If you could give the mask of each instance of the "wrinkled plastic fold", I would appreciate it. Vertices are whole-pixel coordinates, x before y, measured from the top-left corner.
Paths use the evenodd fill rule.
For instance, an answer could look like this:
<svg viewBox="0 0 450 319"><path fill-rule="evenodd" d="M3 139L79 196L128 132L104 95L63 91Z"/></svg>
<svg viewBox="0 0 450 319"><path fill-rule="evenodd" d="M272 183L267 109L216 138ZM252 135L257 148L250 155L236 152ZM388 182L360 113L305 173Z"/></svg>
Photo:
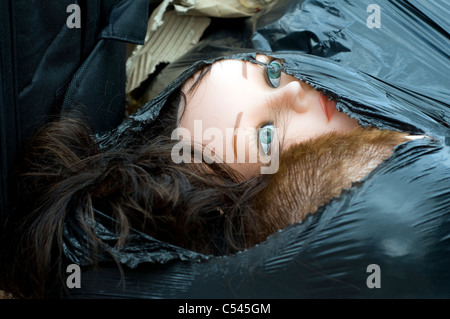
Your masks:
<svg viewBox="0 0 450 319"><path fill-rule="evenodd" d="M105 248L100 269L90 270L82 233L75 221L67 221L65 233L65 253L70 262L85 266L82 288L70 291L71 297L165 298L450 298L450 149L449 28L445 12L449 13L449 5L442 1L429 2L415 1L377 1L381 11L381 28L369 28L367 24L369 1L348 2L312 1L276 1L261 12L246 20L240 32L221 30L200 42L195 48L163 70L167 88L112 131L96 135L102 146L122 143L124 135L145 131L152 124L170 93L203 66L222 58L242 59L252 61L258 52L282 59L284 71L311 85L336 100L338 109L359 121L361 125L408 132L425 137L397 146L393 155L368 175L314 214L272 235L259 245L230 256L205 256L168 244L136 231L132 233L127 245L118 250L114 248L114 221L98 211L98 234L110 247ZM373 263L381 269L381 288L370 288L367 282Z"/></svg>

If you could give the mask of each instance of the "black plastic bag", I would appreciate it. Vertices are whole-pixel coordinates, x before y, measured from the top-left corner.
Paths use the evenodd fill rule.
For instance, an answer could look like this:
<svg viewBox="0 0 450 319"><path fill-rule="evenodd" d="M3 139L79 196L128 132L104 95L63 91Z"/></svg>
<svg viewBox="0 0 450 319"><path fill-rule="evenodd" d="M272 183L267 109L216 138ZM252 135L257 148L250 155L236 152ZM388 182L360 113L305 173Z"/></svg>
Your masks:
<svg viewBox="0 0 450 319"><path fill-rule="evenodd" d="M171 92L202 66L222 57L251 60L257 52L283 58L285 71L327 93L337 100L338 109L357 119L361 124L425 135L430 137L409 142L398 147L393 155L357 184L314 214L275 234L259 245L233 255L218 257L206 256L168 244L136 231L132 231L127 245L118 249L113 246L116 241L113 220L103 212L96 211L96 228L101 239L112 247L100 255L100 269L92 269L86 238L75 220L66 220L64 236L64 252L69 262L82 266L81 287L69 289L61 282L61 292L75 298L379 298L450 298L450 247L450 163L449 126L450 108L448 102L449 47L448 5L441 1L423 3L416 1L401 2L379 1L381 28L370 28L368 24L370 0L356 3L324 1L276 1L263 11L245 21L241 30L218 30L166 70L167 89L111 131L98 130L99 145L121 144L121 137L145 130L159 114L160 109ZM63 108L78 101L89 101L102 88L124 76L117 76L106 55L116 49L110 41L99 41L96 46L90 46L85 61L67 87L59 104ZM106 72L101 85L92 91L97 77L79 76L88 74L91 65L97 65ZM143 11L131 10L123 18L128 21ZM116 11L127 7L127 1L118 1ZM374 287L371 280L376 273L380 280ZM49 88L49 93L57 93L59 88ZM115 101L111 91L107 101ZM104 55L95 55L100 50Z"/></svg>
<svg viewBox="0 0 450 319"><path fill-rule="evenodd" d="M128 42L143 44L149 15L149 1L144 0L126 1L99 0L79 1L12 1L2 1L2 7L0 21L2 32L0 36L1 44L0 77L2 84L0 90L1 165L0 170L0 220L4 221L14 204L17 164L21 161L30 138L40 127L60 114L74 107L85 116L95 131L100 132L115 128L123 120L125 97L125 72L126 46Z"/></svg>
<svg viewBox="0 0 450 319"><path fill-rule="evenodd" d="M108 254L103 255L104 268L82 272L83 288L70 290L72 297L192 298L450 298L450 193L449 96L448 77L450 73L448 24L445 17L450 8L443 2L378 2L381 13L381 28L369 28L367 24L369 0L356 3L321 1L279 1L247 21L243 34L252 35L243 43L241 35L225 30L218 31L165 71L171 76L179 75L164 91L116 129L98 137L101 144L120 143L121 136L142 130L154 120L168 95L198 69L222 56L248 60L257 52L283 58L285 71L329 94L337 100L338 109L357 119L361 124L425 135L430 137L409 142L398 147L393 156L383 163L359 183L306 219L271 236L264 242L248 250L226 257L203 256L159 241L136 231L129 246L113 253L123 266L122 273ZM68 223L66 254L73 263L89 266L89 261L83 258L82 236ZM375 268L382 282L379 287L370 285ZM100 225L108 225L108 217L98 212ZM106 240L115 238L112 232L104 232Z"/></svg>

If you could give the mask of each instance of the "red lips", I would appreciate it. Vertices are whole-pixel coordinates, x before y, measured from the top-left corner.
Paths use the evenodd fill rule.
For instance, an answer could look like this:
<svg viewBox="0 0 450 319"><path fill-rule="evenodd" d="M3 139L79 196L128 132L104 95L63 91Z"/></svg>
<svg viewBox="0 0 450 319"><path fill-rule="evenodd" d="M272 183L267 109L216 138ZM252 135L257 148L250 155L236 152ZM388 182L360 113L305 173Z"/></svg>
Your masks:
<svg viewBox="0 0 450 319"><path fill-rule="evenodd" d="M319 96L319 100L322 108L327 118L328 122L330 122L333 115L336 111L336 102L332 100L329 100L328 97L325 96L320 94Z"/></svg>

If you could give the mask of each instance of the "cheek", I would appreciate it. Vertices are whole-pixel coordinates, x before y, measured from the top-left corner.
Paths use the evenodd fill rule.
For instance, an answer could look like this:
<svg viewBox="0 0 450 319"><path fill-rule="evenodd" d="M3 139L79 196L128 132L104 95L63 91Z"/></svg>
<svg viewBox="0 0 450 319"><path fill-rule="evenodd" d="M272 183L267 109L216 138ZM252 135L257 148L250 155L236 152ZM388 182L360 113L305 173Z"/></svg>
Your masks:
<svg viewBox="0 0 450 319"><path fill-rule="evenodd" d="M283 122L283 127L278 128L281 130L281 135L283 139L283 143L286 144L299 143L328 132L330 128L325 121L322 120L313 114L309 113L310 114L293 114L288 120Z"/></svg>
<svg viewBox="0 0 450 319"><path fill-rule="evenodd" d="M242 163L232 163L228 165L230 166L229 167L236 171L243 176L244 179L249 179L256 176L260 173L260 164Z"/></svg>
<svg viewBox="0 0 450 319"><path fill-rule="evenodd" d="M302 142L333 131L340 132L348 132L359 126L358 122L354 119L352 119L344 113L338 113L337 111L329 123L320 108L316 108L316 110L302 114L294 113L294 112L287 114L281 124L285 127L281 127L284 142L289 144Z"/></svg>
<svg viewBox="0 0 450 319"><path fill-rule="evenodd" d="M344 132L349 131L359 126L358 120L352 119L346 114L344 113L336 113L336 115L333 119L332 123L336 130L339 131Z"/></svg>
<svg viewBox="0 0 450 319"><path fill-rule="evenodd" d="M232 168L241 174L246 178L250 178L255 176L259 174L261 166L261 155L258 146L258 141L255 135L254 130L238 130L238 133L236 137L233 141L233 145L235 146L236 155L231 162L226 163Z"/></svg>

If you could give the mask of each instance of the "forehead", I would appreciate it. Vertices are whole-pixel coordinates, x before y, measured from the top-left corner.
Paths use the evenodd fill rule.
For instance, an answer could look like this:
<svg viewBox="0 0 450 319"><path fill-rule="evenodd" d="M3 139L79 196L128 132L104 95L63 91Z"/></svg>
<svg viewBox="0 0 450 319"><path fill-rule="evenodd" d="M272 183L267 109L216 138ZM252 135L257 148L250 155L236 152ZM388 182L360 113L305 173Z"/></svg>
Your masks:
<svg viewBox="0 0 450 319"><path fill-rule="evenodd" d="M222 59L198 71L186 81L182 87L182 91L185 97L184 102L180 107L178 114L180 126L189 127L196 120L202 120L204 124L210 127L223 125L230 126L233 121L236 114L245 110L246 117L256 115L252 113L257 105L262 105L266 102L266 95L268 88L267 80L262 66L270 60L268 56L257 55L257 59L254 62L240 59Z"/></svg>
<svg viewBox="0 0 450 319"><path fill-rule="evenodd" d="M222 82L226 80L228 75L239 76L239 75L243 76L243 69L245 69L245 65L244 61L227 59L217 61L212 64L205 67L194 73L182 86L182 90L187 96L191 96L195 94L196 90L200 87L202 83L206 82L217 81Z"/></svg>
<svg viewBox="0 0 450 319"><path fill-rule="evenodd" d="M213 123L217 125L223 121L229 122L225 117L236 108L240 102L239 98L245 95L244 87L246 79L245 62L237 60L220 60L211 65L209 68L198 71L190 78L185 83L182 88L185 98L185 103L184 108L179 110L180 123L183 126L191 126L193 120L203 120L205 125L211 126Z"/></svg>
<svg viewBox="0 0 450 319"><path fill-rule="evenodd" d="M185 94L193 92L200 84L204 78L210 77L214 80L225 80L227 75L241 76L243 78L247 79L247 74L248 65L264 65L272 59L265 55L257 54L255 60L252 56L245 59L238 59L224 58L204 67L193 74L182 86L182 90Z"/></svg>

